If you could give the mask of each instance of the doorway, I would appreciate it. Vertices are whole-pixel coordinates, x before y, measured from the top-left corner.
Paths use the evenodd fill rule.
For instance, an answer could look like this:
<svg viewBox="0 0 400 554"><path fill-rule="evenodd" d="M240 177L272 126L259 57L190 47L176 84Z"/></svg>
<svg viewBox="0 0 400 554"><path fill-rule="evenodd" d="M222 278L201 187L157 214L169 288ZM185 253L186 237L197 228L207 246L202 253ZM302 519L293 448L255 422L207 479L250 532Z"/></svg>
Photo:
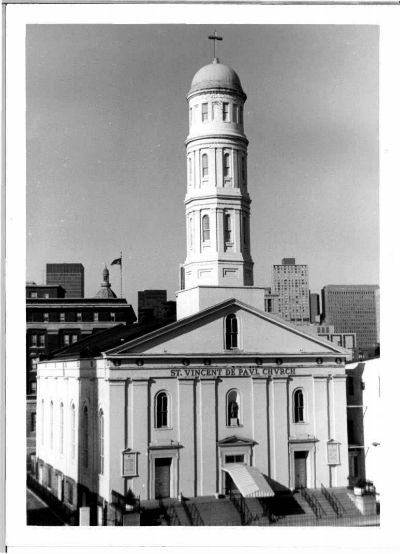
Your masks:
<svg viewBox="0 0 400 554"><path fill-rule="evenodd" d="M155 466L155 498L169 498L170 496L171 463L172 459L170 458L155 458L154 462Z"/></svg>
<svg viewBox="0 0 400 554"><path fill-rule="evenodd" d="M295 484L295 489L303 488L307 487L307 461L308 451L294 451L294 462Z"/></svg>
<svg viewBox="0 0 400 554"><path fill-rule="evenodd" d="M228 472L224 472L225 476L225 494L228 495L231 493L235 494L239 492L237 487L235 483ZM244 457L243 453L238 455L225 455L225 463L226 465L234 463L244 463Z"/></svg>

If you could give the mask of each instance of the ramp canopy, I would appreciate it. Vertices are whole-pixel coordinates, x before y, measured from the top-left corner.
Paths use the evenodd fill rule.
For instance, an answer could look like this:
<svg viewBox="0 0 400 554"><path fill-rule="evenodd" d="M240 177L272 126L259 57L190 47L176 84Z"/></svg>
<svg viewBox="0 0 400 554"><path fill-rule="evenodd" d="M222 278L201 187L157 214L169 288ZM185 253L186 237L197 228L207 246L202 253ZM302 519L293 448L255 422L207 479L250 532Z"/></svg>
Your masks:
<svg viewBox="0 0 400 554"><path fill-rule="evenodd" d="M229 474L243 497L269 497L274 496L274 492L262 474L256 467L252 467L245 464L228 464L221 469Z"/></svg>

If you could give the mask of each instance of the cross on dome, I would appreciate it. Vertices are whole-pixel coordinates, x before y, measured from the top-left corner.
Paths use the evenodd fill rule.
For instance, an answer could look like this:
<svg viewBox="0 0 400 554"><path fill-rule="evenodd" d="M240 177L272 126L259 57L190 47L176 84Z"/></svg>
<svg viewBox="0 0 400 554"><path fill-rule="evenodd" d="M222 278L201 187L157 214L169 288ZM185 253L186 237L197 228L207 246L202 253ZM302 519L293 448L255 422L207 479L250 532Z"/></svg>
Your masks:
<svg viewBox="0 0 400 554"><path fill-rule="evenodd" d="M218 36L216 30L214 30L214 34L209 36L208 35L208 39L213 41L213 44L214 62L218 62L219 61L217 57L216 56L216 41L222 41L223 39L223 37Z"/></svg>

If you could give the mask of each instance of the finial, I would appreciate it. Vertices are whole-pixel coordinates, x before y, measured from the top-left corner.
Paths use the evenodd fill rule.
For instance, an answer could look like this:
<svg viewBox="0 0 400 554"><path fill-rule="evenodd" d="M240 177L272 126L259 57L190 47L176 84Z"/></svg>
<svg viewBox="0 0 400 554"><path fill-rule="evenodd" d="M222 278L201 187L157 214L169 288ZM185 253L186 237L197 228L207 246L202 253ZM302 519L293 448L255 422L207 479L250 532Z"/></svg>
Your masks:
<svg viewBox="0 0 400 554"><path fill-rule="evenodd" d="M217 33L215 29L214 31L214 35L208 36L208 39L213 40L213 48L214 56L213 63L219 63L219 61L217 57L216 56L216 41L222 41L223 39L223 37L217 36Z"/></svg>

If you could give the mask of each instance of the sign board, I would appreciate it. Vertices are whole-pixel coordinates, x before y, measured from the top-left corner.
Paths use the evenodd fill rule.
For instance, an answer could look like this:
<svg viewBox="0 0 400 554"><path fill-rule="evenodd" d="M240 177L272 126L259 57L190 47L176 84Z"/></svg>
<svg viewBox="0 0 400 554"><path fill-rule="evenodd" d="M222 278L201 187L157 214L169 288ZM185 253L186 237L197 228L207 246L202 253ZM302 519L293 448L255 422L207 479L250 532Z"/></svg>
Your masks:
<svg viewBox="0 0 400 554"><path fill-rule="evenodd" d="M131 476L138 476L137 465L137 458L138 452L136 452L131 449L127 449L122 452L122 476L128 477Z"/></svg>
<svg viewBox="0 0 400 554"><path fill-rule="evenodd" d="M340 451L339 446L340 446L338 442L330 441L327 444L327 464L330 465L340 465Z"/></svg>
<svg viewBox="0 0 400 554"><path fill-rule="evenodd" d="M209 368L170 368L170 376L173 377L193 378L198 377L251 377L283 377L296 375L296 368L292 367L270 367L248 366L228 366L230 367Z"/></svg>

